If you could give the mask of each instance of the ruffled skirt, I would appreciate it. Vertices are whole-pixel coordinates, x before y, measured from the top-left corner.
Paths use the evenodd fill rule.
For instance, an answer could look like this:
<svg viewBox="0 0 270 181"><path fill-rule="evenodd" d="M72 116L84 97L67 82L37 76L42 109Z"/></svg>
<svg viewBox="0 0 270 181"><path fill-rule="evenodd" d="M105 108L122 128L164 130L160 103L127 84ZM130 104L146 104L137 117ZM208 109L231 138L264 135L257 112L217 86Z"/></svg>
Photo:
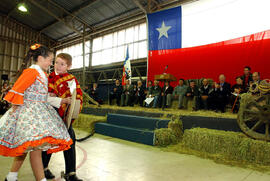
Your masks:
<svg viewBox="0 0 270 181"><path fill-rule="evenodd" d="M66 127L63 121L58 114L54 108L47 103L40 102L36 102L24 101L24 104L20 106L13 112L12 108L7 111L0 119L0 155L13 157L22 155L30 151L37 150L47 150L48 153L52 153L69 149L72 141L69 135Z"/></svg>

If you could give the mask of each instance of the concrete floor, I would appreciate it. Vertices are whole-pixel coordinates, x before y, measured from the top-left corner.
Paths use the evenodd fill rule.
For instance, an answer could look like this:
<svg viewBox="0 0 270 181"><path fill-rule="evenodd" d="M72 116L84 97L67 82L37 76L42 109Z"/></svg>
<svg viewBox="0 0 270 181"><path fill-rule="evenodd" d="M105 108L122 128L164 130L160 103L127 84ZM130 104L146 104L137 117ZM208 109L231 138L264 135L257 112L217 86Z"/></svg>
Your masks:
<svg viewBox="0 0 270 181"><path fill-rule="evenodd" d="M194 156L160 151L160 149L155 147L135 143L96 134L85 142L77 143L77 175L85 181L179 181L238 181L270 181L270 174L262 173L256 171L214 163L213 161L199 158ZM53 154L50 165L51 170L57 177L56 181L60 181L60 173L64 168L64 161L62 153ZM19 181L34 181L28 158L24 164L19 174ZM7 174L13 158L0 157L1 168L0 173L0 180L4 180L5 175ZM78 133L78 137L85 133Z"/></svg>

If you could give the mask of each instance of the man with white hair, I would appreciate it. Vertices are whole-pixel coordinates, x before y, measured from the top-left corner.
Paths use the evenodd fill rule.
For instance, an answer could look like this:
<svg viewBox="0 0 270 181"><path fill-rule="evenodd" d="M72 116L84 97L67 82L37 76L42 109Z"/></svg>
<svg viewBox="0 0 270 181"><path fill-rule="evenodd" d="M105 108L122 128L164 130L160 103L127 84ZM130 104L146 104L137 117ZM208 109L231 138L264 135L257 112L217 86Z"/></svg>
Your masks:
<svg viewBox="0 0 270 181"><path fill-rule="evenodd" d="M260 83L260 73L258 72L254 72L252 75L252 81L253 79L252 83Z"/></svg>
<svg viewBox="0 0 270 181"><path fill-rule="evenodd" d="M222 73L219 77L219 83L216 83L215 81L214 91L212 93L211 102L211 108L217 111L225 112L225 109L226 105L229 101L230 92L231 88L230 84L225 81L226 79L225 75L223 74Z"/></svg>
<svg viewBox="0 0 270 181"><path fill-rule="evenodd" d="M143 107L143 101L144 101L146 96L145 93L145 89L143 85L141 80L138 80L137 82L137 86L135 92L135 101L136 105L138 102L140 106Z"/></svg>

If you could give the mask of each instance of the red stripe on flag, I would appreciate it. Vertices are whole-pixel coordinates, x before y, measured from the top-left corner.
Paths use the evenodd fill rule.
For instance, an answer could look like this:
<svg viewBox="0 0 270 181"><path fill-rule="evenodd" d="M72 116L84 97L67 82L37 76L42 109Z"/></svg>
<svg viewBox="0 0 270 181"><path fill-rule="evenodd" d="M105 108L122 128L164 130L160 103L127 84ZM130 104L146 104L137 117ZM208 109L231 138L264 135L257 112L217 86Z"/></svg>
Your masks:
<svg viewBox="0 0 270 181"><path fill-rule="evenodd" d="M262 32L248 36L222 42L202 46L187 48L149 51L148 60L148 80L154 80L154 75L162 73L167 64L168 66L167 73L173 74L177 78L191 79L210 78L217 81L219 75L224 73L229 83L235 83L235 77L243 74L244 66L249 66L252 68L252 72L260 72L262 78L270 78L270 72L268 69L270 66L270 30L268 31ZM178 84L175 81L173 85Z"/></svg>
<svg viewBox="0 0 270 181"><path fill-rule="evenodd" d="M122 80L122 84L123 86L127 84L125 84L126 79L125 66L123 66L123 71Z"/></svg>

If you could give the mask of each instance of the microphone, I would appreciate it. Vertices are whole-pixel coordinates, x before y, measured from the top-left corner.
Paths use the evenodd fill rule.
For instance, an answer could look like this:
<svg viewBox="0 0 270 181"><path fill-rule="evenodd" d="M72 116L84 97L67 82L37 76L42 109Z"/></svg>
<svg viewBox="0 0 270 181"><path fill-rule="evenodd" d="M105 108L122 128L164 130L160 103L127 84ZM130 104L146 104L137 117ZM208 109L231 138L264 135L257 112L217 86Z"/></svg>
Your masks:
<svg viewBox="0 0 270 181"><path fill-rule="evenodd" d="M164 70L163 73L164 74L168 67L168 65L167 64Z"/></svg>

